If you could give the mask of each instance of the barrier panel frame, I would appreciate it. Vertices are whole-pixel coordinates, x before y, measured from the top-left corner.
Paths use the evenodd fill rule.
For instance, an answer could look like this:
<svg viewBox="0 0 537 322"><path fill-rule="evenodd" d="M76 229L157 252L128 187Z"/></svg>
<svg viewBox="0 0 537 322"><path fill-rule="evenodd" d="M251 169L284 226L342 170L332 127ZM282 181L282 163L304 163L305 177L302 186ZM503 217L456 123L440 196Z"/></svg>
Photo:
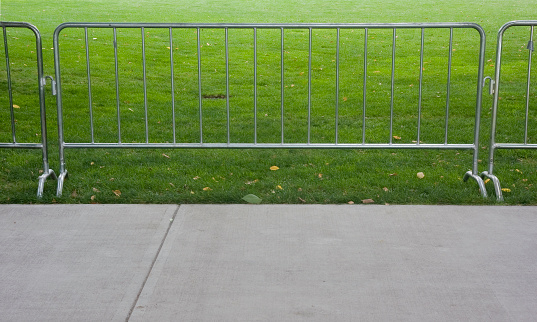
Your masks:
<svg viewBox="0 0 537 322"><path fill-rule="evenodd" d="M499 29L497 39L495 74L493 81L491 78L491 89L493 93L493 103L491 121L491 128L489 150L488 170L481 173L483 179L488 178L493 182L495 194L498 201L504 201L503 197L501 185L499 178L494 173L494 158L496 149L537 149L537 144L533 144L527 143L527 132L529 101L529 91L531 80L531 71L532 55L534 51L533 41L534 27L537 26L537 20L519 20L517 21L511 21L506 23ZM496 142L496 136L498 109L500 89L502 55L503 51L503 39L505 33L510 27L522 26L531 27L530 38L527 49L529 50L528 60L527 79L526 106L526 124L524 138L524 142L520 143L504 143Z"/></svg>
<svg viewBox="0 0 537 322"><path fill-rule="evenodd" d="M485 33L480 25L473 23L382 23L378 24L350 23L341 24L331 23L270 24L210 23L88 23L72 22L59 25L54 32L54 53L57 102L60 169L58 179L57 195L61 197L64 181L68 176L64 150L70 148L174 148L261 149L369 149L450 149L473 150L473 156L472 169L466 172L464 176L464 182L471 178L477 182L482 196L488 197L482 178L479 174L478 167L479 134L481 113L485 51ZM116 30L122 28L134 28L144 30L144 28L158 28L170 30L170 43L172 29L224 29L226 33L226 87L229 91L229 74L227 70L227 62L228 48L227 33L229 29L252 29L255 36L257 29L280 29L282 34L282 67L283 65L283 39L284 31L288 29L308 29L310 35L309 52L311 57L311 31L315 29L330 29L337 30L339 51L339 30L344 29L363 29L366 33L370 29L393 29L395 38L395 29L421 29L422 34L421 45L423 50L423 34L425 29L450 29L452 37L453 30L458 28L473 29L479 33L479 54L477 70L475 115L475 122L473 134L473 143L461 144L451 144L446 141L442 144L422 144L419 139L420 132L418 120L418 139L415 144L402 144L392 142L391 137L389 143L365 143L365 137L362 143L345 144L337 142L337 120L336 124L336 139L334 143L311 143L309 137L310 126L308 122L308 143L285 143L282 130L282 143L258 143L256 139L251 143L231 143L229 137L229 92L227 96L228 126L228 141L223 143L204 143L201 135L199 143L176 143L174 138L174 143L148 143L146 126L146 143L128 143L122 142L118 122L119 142L105 143L92 142L88 143L65 142L63 126L63 108L61 82L60 49L60 32L67 28L84 28L87 34L87 28L103 28L114 29L114 41L116 72L116 95L119 95L117 80L117 51ZM201 65L199 52L200 48L200 40L198 31L198 64L200 115L201 120L201 80L200 73ZM308 98L311 101L311 78ZM336 94L336 120L337 116L338 97ZM423 64L423 51L421 49L421 64ZM336 77L336 91L340 83ZM421 103L421 80L420 82L420 105ZM311 58L308 63L311 72ZM144 61L144 80L145 78L145 59ZM367 40L364 48L367 52ZM446 134L447 132L447 116L446 118ZM364 98L366 89L364 85ZM339 52L337 58L339 62ZM338 76L339 68L336 72Z"/></svg>
<svg viewBox="0 0 537 322"><path fill-rule="evenodd" d="M46 79L50 77L44 75L43 66L42 43L41 35L37 27L27 22L8 22L0 21L0 26L3 31L4 44L6 64L6 69L8 85L10 110L12 117L11 121L12 129L12 142L0 142L0 148L31 149L39 149L42 151L43 173L39 176L38 181L37 197L42 198L45 182L49 177L56 180L56 173L49 167L48 154L48 145L46 121L45 91ZM9 62L8 41L6 35L7 28L23 28L31 30L35 36L36 61L37 73L37 84L39 91L40 118L41 130L41 143L31 143L17 142L15 131L15 123L13 117L13 102L11 84L11 79Z"/></svg>

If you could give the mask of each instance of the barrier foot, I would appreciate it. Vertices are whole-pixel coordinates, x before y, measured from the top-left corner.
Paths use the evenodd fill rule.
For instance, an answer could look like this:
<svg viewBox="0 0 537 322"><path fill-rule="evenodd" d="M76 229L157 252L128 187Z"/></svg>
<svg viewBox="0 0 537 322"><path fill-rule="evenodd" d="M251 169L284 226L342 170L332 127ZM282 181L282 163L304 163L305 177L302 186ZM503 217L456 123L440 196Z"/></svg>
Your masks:
<svg viewBox="0 0 537 322"><path fill-rule="evenodd" d="M61 197L63 188L64 181L67 177L69 172L65 171L61 173L58 178L57 193L57 197Z"/></svg>
<svg viewBox="0 0 537 322"><path fill-rule="evenodd" d="M48 172L42 174L39 178L38 186L37 195L38 198L42 198L44 189L45 182L49 177L54 180L58 179L57 178L54 172L54 171L49 169Z"/></svg>
<svg viewBox="0 0 537 322"><path fill-rule="evenodd" d="M467 171L465 174L463 179L465 183L469 178L470 178L474 179L477 183L479 187L482 197L485 198L488 196L487 193L484 182L480 176L476 175L474 175L472 171Z"/></svg>
<svg viewBox="0 0 537 322"><path fill-rule="evenodd" d="M501 188L500 182L499 179L494 175L487 172L489 171L485 171L481 173L481 177L484 178L488 178L493 181L496 197L498 202L500 202L504 201Z"/></svg>

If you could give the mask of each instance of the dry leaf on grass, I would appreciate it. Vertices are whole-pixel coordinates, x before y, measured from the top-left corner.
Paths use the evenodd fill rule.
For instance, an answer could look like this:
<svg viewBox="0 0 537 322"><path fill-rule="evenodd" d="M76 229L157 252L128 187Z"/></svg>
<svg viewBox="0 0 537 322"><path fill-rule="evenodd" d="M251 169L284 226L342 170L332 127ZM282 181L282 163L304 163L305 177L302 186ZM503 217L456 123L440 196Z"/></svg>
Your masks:
<svg viewBox="0 0 537 322"><path fill-rule="evenodd" d="M279 170L279 167L277 166L272 166L271 165L270 170L273 171Z"/></svg>
<svg viewBox="0 0 537 322"><path fill-rule="evenodd" d="M362 203L365 204L370 204L374 203L374 200L372 199L366 199L362 200Z"/></svg>
<svg viewBox="0 0 537 322"><path fill-rule="evenodd" d="M121 193L121 191L119 190L113 190L113 193L118 197L120 197Z"/></svg>
<svg viewBox="0 0 537 322"><path fill-rule="evenodd" d="M419 179L423 179L425 176L423 172L419 172L418 171L417 176Z"/></svg>

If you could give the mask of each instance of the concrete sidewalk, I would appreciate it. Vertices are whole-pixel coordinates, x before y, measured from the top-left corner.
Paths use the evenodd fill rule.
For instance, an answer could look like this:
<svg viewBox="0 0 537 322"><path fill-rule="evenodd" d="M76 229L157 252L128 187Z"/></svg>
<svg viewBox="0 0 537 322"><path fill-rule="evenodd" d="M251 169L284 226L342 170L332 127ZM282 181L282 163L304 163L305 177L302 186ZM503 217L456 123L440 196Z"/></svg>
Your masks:
<svg viewBox="0 0 537 322"><path fill-rule="evenodd" d="M314 205L0 205L0 321L9 321L361 321L535 321L537 314L537 207Z"/></svg>

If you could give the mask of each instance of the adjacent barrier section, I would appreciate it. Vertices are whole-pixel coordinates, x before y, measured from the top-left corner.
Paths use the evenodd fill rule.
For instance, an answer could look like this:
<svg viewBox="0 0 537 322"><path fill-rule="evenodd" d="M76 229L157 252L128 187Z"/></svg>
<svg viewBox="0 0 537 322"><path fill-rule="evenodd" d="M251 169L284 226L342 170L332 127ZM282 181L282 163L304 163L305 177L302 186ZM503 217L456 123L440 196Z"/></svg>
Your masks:
<svg viewBox="0 0 537 322"><path fill-rule="evenodd" d="M5 78L1 81L6 100L1 108L9 111L9 122L10 126L8 130L10 133L8 142L0 142L0 148L33 149L39 149L42 151L43 171L39 178L37 196L42 197L45 182L48 177L55 179L55 172L49 168L47 144L47 135L45 105L45 91L46 79L43 73L42 45L40 33L36 27L28 23L22 22L0 22L2 29L3 42L5 62ZM31 30L35 36L35 45L31 47L27 44L28 50L34 57L37 71L27 64L22 64L15 65L14 61L17 56L10 57L10 43L20 39L14 35L9 34L10 31L22 28ZM34 106L20 106L15 103L14 91L23 92L29 92L27 79L35 79L35 84L39 94L39 114L36 107L33 113ZM21 127L32 127L32 124L23 124L22 117L25 120L31 120L39 129L32 129L32 133L39 132L34 134L41 137L41 143L34 143L28 142L27 138L21 138L17 131ZM23 113L30 114L27 118ZM3 128L2 132L7 129ZM16 71L12 71L15 67ZM3 139L1 141L7 141Z"/></svg>
<svg viewBox="0 0 537 322"><path fill-rule="evenodd" d="M484 171L480 176L491 179L494 184L495 193L498 200L503 200L502 191L499 179L494 173L494 157L497 149L537 149L536 132L537 126L533 123L535 112L532 108L535 104L535 90L531 83L532 67L532 58L534 51L534 27L537 26L537 21L513 21L502 26L498 33L497 52L494 80L491 80L491 87L494 95L489 153L489 162L488 171ZM509 116L515 123L497 121L502 117L502 113ZM513 31L509 36L510 45L506 49L505 39L508 30ZM502 87L502 96L508 99L501 100L500 83ZM506 75L501 79L502 67ZM501 101L502 111L498 110Z"/></svg>
<svg viewBox="0 0 537 322"><path fill-rule="evenodd" d="M184 24L64 23L55 30L54 39L59 135L60 171L57 194L61 195L67 172L65 150L79 148L255 148L314 149L456 149L473 151L473 161L464 179L472 178L478 183L482 196L487 193L478 171L478 151L485 44L484 32L479 25L470 23L384 24ZM474 52L474 63L457 54L465 50ZM464 73L456 68L464 64ZM61 76L65 68L69 76Z"/></svg>

